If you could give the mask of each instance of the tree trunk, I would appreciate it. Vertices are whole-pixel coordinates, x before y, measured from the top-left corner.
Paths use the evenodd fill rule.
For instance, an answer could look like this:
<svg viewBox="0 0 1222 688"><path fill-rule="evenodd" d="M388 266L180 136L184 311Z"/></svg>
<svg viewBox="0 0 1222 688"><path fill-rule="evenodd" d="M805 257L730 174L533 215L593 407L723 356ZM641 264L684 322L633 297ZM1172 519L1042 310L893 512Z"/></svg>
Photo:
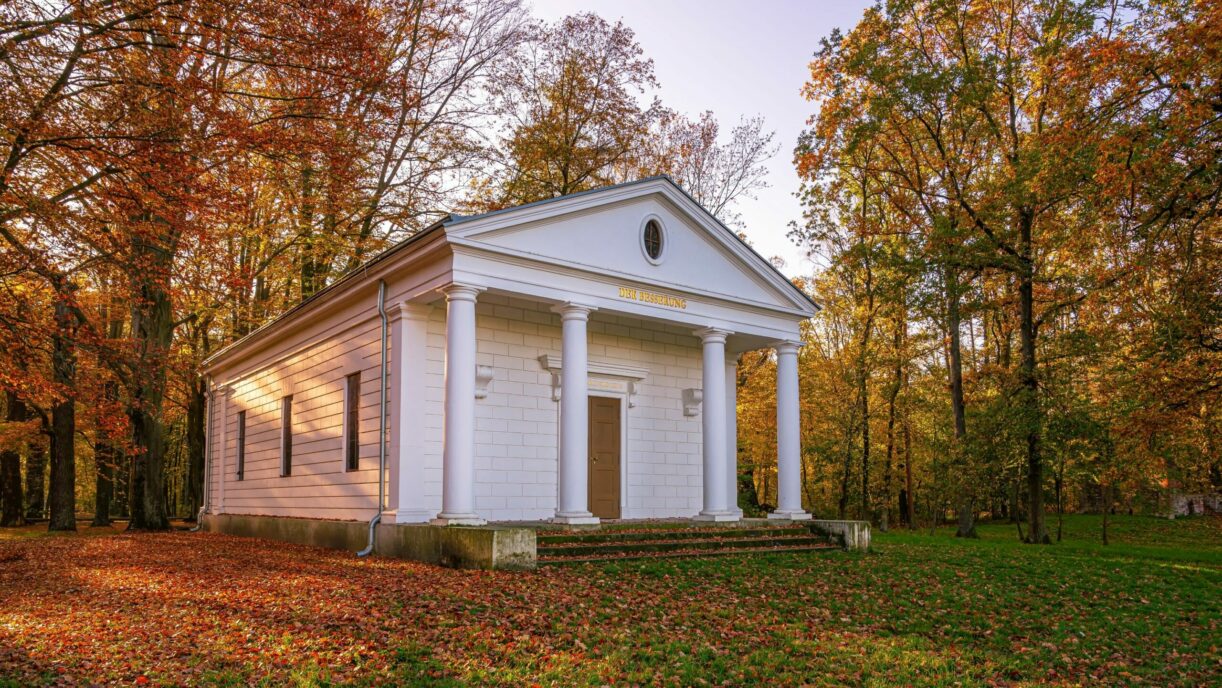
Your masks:
<svg viewBox="0 0 1222 688"><path fill-rule="evenodd" d="M737 491L745 507L744 511L754 514L764 513L756 486L755 474L756 470L753 466L749 472L739 472L737 479Z"/></svg>
<svg viewBox="0 0 1222 688"><path fill-rule="evenodd" d="M861 481L861 518L868 521L871 517L870 468L871 451L870 436L870 412L868 383L869 373L869 348L872 335L875 304L872 266L868 256L865 262L867 315L862 334L858 363L858 396L861 425L862 454L861 461L862 470Z"/></svg>
<svg viewBox="0 0 1222 688"><path fill-rule="evenodd" d="M957 528L956 537L963 538L977 538L979 537L975 527L975 520L974 505L971 499L965 499L960 504L958 511Z"/></svg>
<svg viewBox="0 0 1222 688"><path fill-rule="evenodd" d="M1102 544L1105 546L1109 545L1109 534L1108 532L1110 508L1112 499L1111 484L1105 484L1102 489L1103 499L1102 534Z"/></svg>
<svg viewBox="0 0 1222 688"><path fill-rule="evenodd" d="M869 520L871 512L870 501L869 465L870 459L869 408L868 390L866 384L866 373L863 368L859 383L859 390L860 410L862 418L861 440L862 438L861 515L862 520Z"/></svg>
<svg viewBox="0 0 1222 688"><path fill-rule="evenodd" d="M1063 501L1063 465L1062 468L1055 477L1055 491L1058 517L1057 522L1057 527L1056 542L1060 543L1062 541L1064 508Z"/></svg>
<svg viewBox="0 0 1222 688"><path fill-rule="evenodd" d="M76 359L74 345L75 324L68 304L64 300L67 295L62 295L55 305L56 332L52 339L52 358L53 378L62 395L52 407L51 420L51 456L49 502L50 520L49 531L75 531L75 399L71 396L75 393Z"/></svg>
<svg viewBox="0 0 1222 688"><path fill-rule="evenodd" d="M1041 452L1041 435L1042 427L1037 374L1036 345L1037 334L1034 313L1034 264L1031 253L1032 212L1026 211L1020 218L1021 243L1020 248L1022 263L1019 280L1021 364L1020 368L1021 394L1026 430L1029 506L1028 542L1036 544L1050 544L1051 540L1046 530L1043 495L1043 464Z"/></svg>
<svg viewBox="0 0 1222 688"><path fill-rule="evenodd" d="M115 454L112 447L105 439L95 444L95 465L96 469L95 492L95 506L94 515L91 525L95 527L101 527L110 526L112 522L110 513L114 488L115 462Z"/></svg>
<svg viewBox="0 0 1222 688"><path fill-rule="evenodd" d="M903 422L904 450L905 481L907 496L907 502L905 506L905 516L907 524L910 529L915 529L915 496L912 467L911 440L911 431L906 413Z"/></svg>
<svg viewBox="0 0 1222 688"><path fill-rule="evenodd" d="M20 464L20 454L13 449L0 451L0 527L20 526L24 524L22 486Z"/></svg>
<svg viewBox="0 0 1222 688"><path fill-rule="evenodd" d="M132 463L131 457L117 452L114 456L115 470L113 477L112 511L121 519L127 519L130 514L130 491L129 487L131 479Z"/></svg>
<svg viewBox="0 0 1222 688"><path fill-rule="evenodd" d="M314 212L315 208L314 179L315 172L311 164L307 162L300 175L300 184L301 204L298 217L298 234L300 238L301 251L299 275L301 296L304 301L319 290L319 269L314 229Z"/></svg>
<svg viewBox="0 0 1222 688"><path fill-rule="evenodd" d="M870 480L870 413L868 392L869 360L869 350L875 314L875 299L871 247L859 236L858 246L860 250L864 275L863 289L866 309L865 320L862 327L857 362L857 401L861 423L860 432L862 445L861 466L861 518L868 521L871 517ZM868 213L871 196L869 182L864 177L860 180L861 192L860 219L863 227L870 225ZM846 455L845 483L842 487L842 502L840 518L844 519L847 509L848 455Z"/></svg>
<svg viewBox="0 0 1222 688"><path fill-rule="evenodd" d="M95 527L107 527L112 524L111 513L116 491L116 476L122 473L118 464L120 453L112 437L107 436L102 429L102 423L98 422L96 431L95 452L95 504L94 515L91 525ZM119 298L113 298L102 312L102 323L110 339L117 340L123 337L124 319L119 316L122 306ZM110 406L119 399L119 386L114 380L106 382L103 387L103 396Z"/></svg>
<svg viewBox="0 0 1222 688"><path fill-rule="evenodd" d="M104 527L112 524L110 513L115 490L115 477L118 471L116 464L119 454L111 438L104 436L99 428L94 448L96 473L95 486L95 506L94 515L91 525L95 527ZM117 385L112 381L105 384L103 393L106 399L113 402L117 398L118 392Z"/></svg>
<svg viewBox="0 0 1222 688"><path fill-rule="evenodd" d="M193 382L187 410L186 429L187 455L188 466L186 490L189 503L188 519L194 520L203 504L205 446L206 380L201 376L196 376Z"/></svg>
<svg viewBox="0 0 1222 688"><path fill-rule="evenodd" d="M7 527L24 525L22 483L20 465L20 454L14 449L0 450L0 526ZM6 421L16 423L24 422L29 418L25 405L11 389L6 394Z"/></svg>
<svg viewBox="0 0 1222 688"><path fill-rule="evenodd" d="M840 490L840 496L838 502L838 518L843 521L846 518L849 499L849 487L851 474L852 458L852 435L850 431L846 433L843 469Z"/></svg>
<svg viewBox="0 0 1222 688"><path fill-rule="evenodd" d="M975 526L974 479L967 467L968 459L966 455L966 422L962 371L960 293L961 287L957 272L952 268L946 268L947 325L948 339L948 368L954 427L954 464L959 472L959 500L957 508L958 518L956 537L965 538L978 538Z"/></svg>
<svg viewBox="0 0 1222 688"><path fill-rule="evenodd" d="M45 517L46 503L46 483L47 455L46 448L41 440L34 440L27 443L27 451L25 485L25 493L27 504L25 516L27 520L38 520Z"/></svg>
<svg viewBox="0 0 1222 688"><path fill-rule="evenodd" d="M1012 482L1009 498L1010 498L1010 518L1011 522L1016 522L1021 519L1020 510L1021 470Z"/></svg>
<svg viewBox="0 0 1222 688"><path fill-rule="evenodd" d="M128 528L138 530L165 530L170 528L165 483L165 429L162 420L162 409L165 395L167 358L173 333L172 311L168 285L173 253L168 247L169 240L162 238L168 246L159 246L138 238L135 248L136 263L147 267L135 275L139 297L132 306L131 332L139 347L140 365L128 412L131 425L134 448L131 479L129 489L131 517Z"/></svg>
<svg viewBox="0 0 1222 688"><path fill-rule="evenodd" d="M897 319L893 345L895 360L892 385L887 398L888 408L886 444L886 460L884 468L884 503L880 516L880 529L884 532L888 530L891 505L893 471L896 443L897 400L903 384L903 351L907 328L906 313L901 305L901 311ZM901 300L905 297L901 294Z"/></svg>
<svg viewBox="0 0 1222 688"><path fill-rule="evenodd" d="M889 527L889 519L891 503L893 463L895 451L895 402L896 392L891 392L888 399L888 410L886 448L883 482L883 492L884 496L883 503L879 516L879 527L882 532L886 532ZM894 388L898 390L898 383Z"/></svg>

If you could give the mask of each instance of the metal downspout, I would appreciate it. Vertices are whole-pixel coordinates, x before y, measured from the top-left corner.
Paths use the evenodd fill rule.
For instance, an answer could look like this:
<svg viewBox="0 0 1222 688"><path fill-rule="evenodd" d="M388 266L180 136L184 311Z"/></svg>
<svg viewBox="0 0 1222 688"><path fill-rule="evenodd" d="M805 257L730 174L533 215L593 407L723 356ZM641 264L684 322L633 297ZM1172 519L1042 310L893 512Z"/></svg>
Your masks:
<svg viewBox="0 0 1222 688"><path fill-rule="evenodd" d="M377 512L369 522L368 541L366 548L356 553L356 557L366 557L374 551L376 526L380 523L384 506L386 455L386 438L385 429L387 406L387 381L388 375L387 360L388 318L385 308L385 280L379 280L378 300L377 304L381 323L380 378L379 451L378 492Z"/></svg>

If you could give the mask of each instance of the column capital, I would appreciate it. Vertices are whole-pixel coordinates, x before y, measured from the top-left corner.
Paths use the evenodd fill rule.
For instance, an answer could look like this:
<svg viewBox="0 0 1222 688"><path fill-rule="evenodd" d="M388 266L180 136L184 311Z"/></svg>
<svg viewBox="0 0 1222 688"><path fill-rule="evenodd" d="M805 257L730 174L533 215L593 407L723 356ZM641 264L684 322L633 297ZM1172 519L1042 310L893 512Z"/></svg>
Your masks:
<svg viewBox="0 0 1222 688"><path fill-rule="evenodd" d="M772 343L772 346L778 354L797 354L800 348L804 346L803 342L791 340L783 340Z"/></svg>
<svg viewBox="0 0 1222 688"><path fill-rule="evenodd" d="M466 301L475 302L478 294L486 290L485 287L475 285L458 283L457 282L438 288L438 291L445 295L448 302L457 301Z"/></svg>
<svg viewBox="0 0 1222 688"><path fill-rule="evenodd" d="M409 320L427 320L432 311L433 307L427 304L405 300L388 309L389 316L393 319L401 318Z"/></svg>
<svg viewBox="0 0 1222 688"><path fill-rule="evenodd" d="M551 307L550 310L561 315L563 320L578 319L584 320L588 319L589 314L597 309L596 307L576 302L562 302Z"/></svg>
<svg viewBox="0 0 1222 688"><path fill-rule="evenodd" d="M729 335L734 333L728 330L712 327L706 327L694 331L694 334L700 338L705 343L724 343Z"/></svg>

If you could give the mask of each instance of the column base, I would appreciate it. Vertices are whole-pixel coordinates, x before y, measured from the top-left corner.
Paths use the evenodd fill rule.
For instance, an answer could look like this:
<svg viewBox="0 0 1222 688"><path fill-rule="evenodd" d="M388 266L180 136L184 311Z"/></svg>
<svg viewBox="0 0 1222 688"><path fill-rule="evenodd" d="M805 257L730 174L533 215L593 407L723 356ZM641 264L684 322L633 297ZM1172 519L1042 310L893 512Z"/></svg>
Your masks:
<svg viewBox="0 0 1222 688"><path fill-rule="evenodd" d="M566 525L597 525L601 522L599 518L594 516L589 512L571 512L567 513L558 513L550 520L554 523Z"/></svg>
<svg viewBox="0 0 1222 688"><path fill-rule="evenodd" d="M741 515L730 511L720 511L718 512L702 512L692 518L694 521L707 522L735 522L741 519Z"/></svg>
<svg viewBox="0 0 1222 688"><path fill-rule="evenodd" d="M812 514L801 510L777 510L768 514L767 517L770 520L799 521L805 521L812 520Z"/></svg>
<svg viewBox="0 0 1222 688"><path fill-rule="evenodd" d="M431 519L431 512L424 509L402 509L398 510L389 510L382 512L382 523L391 524L420 523L428 523Z"/></svg>
<svg viewBox="0 0 1222 688"><path fill-rule="evenodd" d="M430 525L445 526L479 526L484 525L488 522L476 514L472 513L460 514L449 514L442 512L430 521Z"/></svg>

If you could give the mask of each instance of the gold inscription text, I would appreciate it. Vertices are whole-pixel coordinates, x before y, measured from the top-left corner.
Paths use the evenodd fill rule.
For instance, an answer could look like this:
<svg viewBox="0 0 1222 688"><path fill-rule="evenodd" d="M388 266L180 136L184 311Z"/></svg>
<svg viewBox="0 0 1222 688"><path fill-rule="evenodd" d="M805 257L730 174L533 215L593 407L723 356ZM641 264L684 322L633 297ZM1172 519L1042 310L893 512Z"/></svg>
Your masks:
<svg viewBox="0 0 1222 688"><path fill-rule="evenodd" d="M619 287L619 297L625 299L648 303L661 306L678 309L686 309L687 303L685 299L661 293L646 291L628 287Z"/></svg>

